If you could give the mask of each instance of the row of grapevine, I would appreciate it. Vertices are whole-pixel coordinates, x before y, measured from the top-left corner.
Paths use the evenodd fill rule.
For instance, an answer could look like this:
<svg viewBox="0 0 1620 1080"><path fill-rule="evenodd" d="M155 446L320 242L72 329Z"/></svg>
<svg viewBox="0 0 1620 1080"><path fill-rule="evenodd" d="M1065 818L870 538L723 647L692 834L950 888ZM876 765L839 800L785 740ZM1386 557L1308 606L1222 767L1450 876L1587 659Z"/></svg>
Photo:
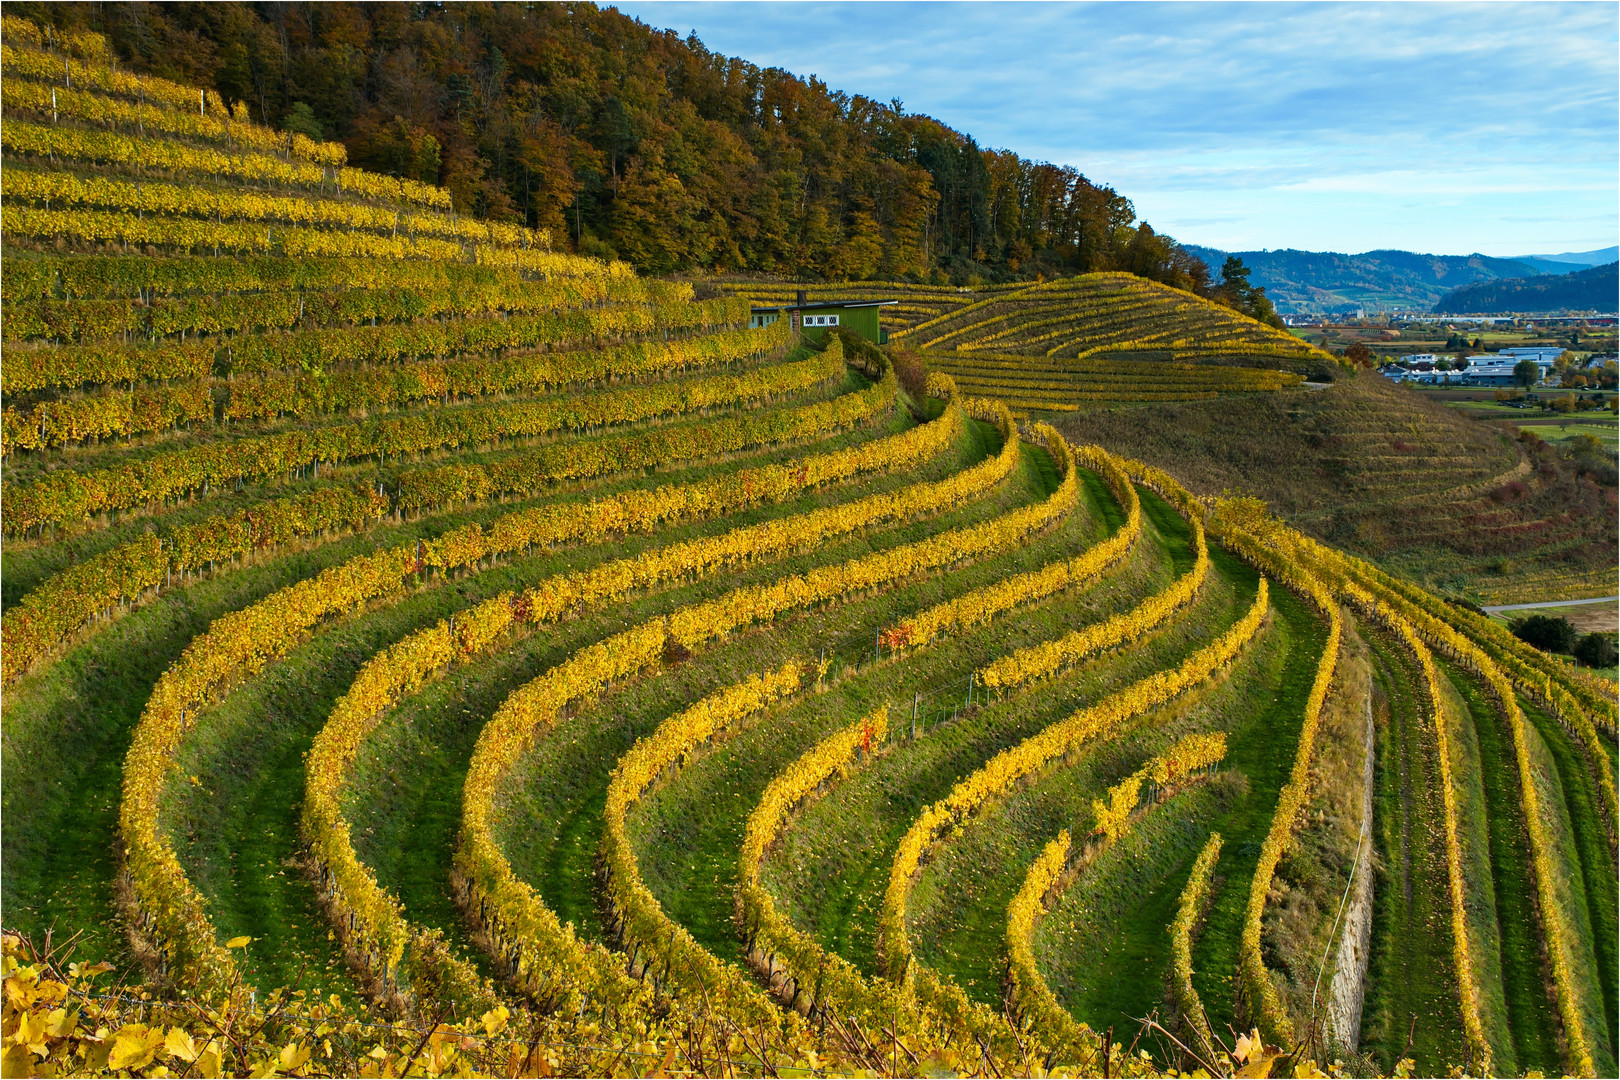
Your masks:
<svg viewBox="0 0 1620 1080"><path fill-rule="evenodd" d="M1019 744L1002 751L953 788L945 798L923 809L903 837L892 865L879 925L880 960L890 978L909 981L914 967L907 925L907 905L927 850L983 803L1085 742L1107 737L1127 721L1173 698L1228 665L1243 646L1257 634L1269 609L1266 579L1262 577L1258 593L1248 612L1214 641L1188 656L1177 668L1157 672L1043 730Z"/></svg>
<svg viewBox="0 0 1620 1080"><path fill-rule="evenodd" d="M1152 758L1127 777L1109 788L1104 798L1093 800L1094 831L1102 834L1108 844L1116 841L1129 832L1131 816L1140 804L1142 787L1149 782L1159 791L1172 786L1189 776L1222 760L1226 752L1226 736L1224 732L1198 732L1185 736L1163 754Z"/></svg>
<svg viewBox="0 0 1620 1080"><path fill-rule="evenodd" d="M897 648L922 646L945 634L989 622L1002 611L1091 582L1128 555L1141 535L1140 499L1117 458L1096 446L1071 447L1056 431L1040 423L1034 427L1035 436L1062 466L1067 484L1078 459L1101 474L1112 495L1126 511L1126 521L1114 535L1073 558L1057 560L1037 570L1015 575L943 602L889 628L882 637ZM997 684L987 680L983 668L977 673L981 684L994 689Z"/></svg>
<svg viewBox="0 0 1620 1080"><path fill-rule="evenodd" d="M1050 677L1085 657L1134 640L1149 632L1196 598L1209 572L1210 562L1202 524L1197 516L1189 516L1196 561L1193 567L1165 589L1148 598L1131 610L1056 638L1023 648L992 661L977 672L978 681L989 690L1002 692L1032 681Z"/></svg>
<svg viewBox="0 0 1620 1080"><path fill-rule="evenodd" d="M144 386L131 391L110 390L94 395L39 403L25 410L8 405L0 414L0 453L7 454L66 446L96 440L116 438L213 423L215 402L206 382L191 381L167 386Z"/></svg>
<svg viewBox="0 0 1620 1080"><path fill-rule="evenodd" d="M1046 897L1068 872L1072 838L1066 829L1045 846L1027 872L1018 892L1008 906L1006 940L1008 960L1007 1011L1009 1018L1024 1031L1036 1034L1058 1054L1066 1055L1097 1041L1089 1026L1078 1022L1059 1001L1039 972L1033 949L1033 938L1038 921L1046 912Z"/></svg>
<svg viewBox="0 0 1620 1080"><path fill-rule="evenodd" d="M1226 344L1205 344L1198 340L1185 341L1179 340L1172 342L1174 362L1194 362L1202 358L1239 358L1272 357L1285 360L1297 360L1315 355L1286 345L1266 342L1242 341Z"/></svg>
<svg viewBox="0 0 1620 1080"><path fill-rule="evenodd" d="M1046 913L1046 898L1071 875L1073 850L1069 830L1063 830L1037 857L1009 905L1005 937L1008 957L1008 1015L1057 1049L1071 1048L1092 1037L1088 1029L1075 1023L1040 973L1033 949L1035 926ZM1219 763L1225 756L1226 740L1224 732L1187 734L1163 754L1151 758L1127 778L1109 788L1103 799L1092 801L1099 842L1088 848L1091 857L1123 836L1129 830L1129 818L1139 808L1143 783L1152 782L1158 790L1152 802L1156 803L1196 773Z"/></svg>
<svg viewBox="0 0 1620 1080"><path fill-rule="evenodd" d="M128 213L173 215L182 218L204 218L217 222L272 222L329 229L364 230L396 236L403 233L414 239L418 234L464 243L534 244L538 238L528 230L511 225L332 199L269 195L234 189L211 189L192 184L128 180L97 176L81 177L71 173L15 169L7 178L6 194L9 198L65 207L92 207Z"/></svg>
<svg viewBox="0 0 1620 1080"><path fill-rule="evenodd" d="M675 299L647 306L633 305L559 311L537 316L470 318L443 323L307 329L236 336L219 343L165 341L145 347L101 342L52 348L7 348L6 364L17 368L5 384L8 393L32 389L146 379L205 376L217 366L235 376L287 371L321 371L335 366L372 364L405 359L427 360L510 350L539 350L660 332L737 327L747 316L733 301L685 302ZM773 328L753 333L778 345L787 339L787 333ZM602 364L584 361L582 371L602 371Z"/></svg>
<svg viewBox="0 0 1620 1080"><path fill-rule="evenodd" d="M988 396L994 396L1056 411L1069 411L1078 403L1103 401L1208 400L1222 392L1231 393L1269 392L1280 388L1263 380L1236 380L1217 385L1213 380L1184 380L1169 378L1161 381L1143 380L1114 381L1090 378L1056 386L1036 386L1009 380L979 378L959 375L959 380L968 392Z"/></svg>
<svg viewBox="0 0 1620 1080"><path fill-rule="evenodd" d="M1505 627L1487 617L1443 601L1370 566L1362 571L1374 575L1379 584L1438 620L1455 626L1491 657L1520 691L1545 707L1575 732L1589 749L1602 744L1584 729L1596 727L1612 739L1616 736L1616 721L1620 706L1620 692L1614 682L1582 669L1577 669L1519 640ZM1608 764L1606 750L1595 759Z"/></svg>
<svg viewBox="0 0 1620 1080"><path fill-rule="evenodd" d="M867 421L892 407L895 385L892 373L863 390L802 406L735 413L588 440L552 443L510 455L491 463L456 463L414 470L399 477L394 506L405 514L467 501L481 501L515 496L553 484L643 469L665 468L767 445L787 445L804 439L821 438Z"/></svg>
<svg viewBox="0 0 1620 1080"><path fill-rule="evenodd" d="M627 591L695 574L712 575L745 560L769 557L790 550L782 536L827 538L828 519L841 516L845 530L868 522L884 506L879 495L840 515L840 508L811 512L785 521L740 528L713 540L696 540L549 579L518 595L504 594L400 641L368 662L329 719L307 760L306 835L320 864L329 905L338 912L344 934L361 942L358 952L383 979L416 931L405 923L396 903L377 883L353 852L338 796L360 745L385 710L416 690L440 668L483 651L507 632L520 627L529 630L555 621L571 611L623 597ZM551 518L554 532L541 542L595 541L622 531L720 515L765 502L779 502L817 487L868 472L910 467L950 446L961 429L959 410L951 409L941 420L871 444L745 473L741 477L627 493L580 508L544 507L511 516L512 527L529 527L525 545L535 542L534 522ZM435 557L424 544L423 563ZM490 535L509 531L498 522Z"/></svg>
<svg viewBox="0 0 1620 1080"><path fill-rule="evenodd" d="M528 314L614 303L687 303L691 298L689 285L646 285L634 279L559 278L553 281L526 280L509 273L506 281L394 287L343 288L324 291L279 289L247 293L221 293L142 299L73 299L10 303L5 307L5 340L47 339L59 342L86 342L109 338L158 340L169 336L240 334L293 328L405 322L456 317Z"/></svg>
<svg viewBox="0 0 1620 1080"><path fill-rule="evenodd" d="M61 572L25 597L4 620L4 681L9 683L63 645L67 638L97 614L161 589L179 576L315 534L362 527L387 511L387 504L372 490L324 489L171 528L162 538L149 533ZM605 537L788 498L801 490L867 472L927 460L952 445L962 429L961 409L951 406L939 419L898 436L781 465L745 470L734 477L621 493L578 506L539 507L500 519L490 529L494 553L516 551L519 544L552 543L575 534L579 520L592 523L590 535ZM781 414L754 413L747 419L763 421L759 435L785 434L786 439L760 439L748 445L827 433L872 414L895 394L892 376L863 393ZM639 453L608 453L604 459L634 467L677 460L663 455L676 447L675 429L666 428L631 437L630 442L653 441ZM481 493L479 500L519 491L533 493L553 478L553 474L529 460L506 480L530 479L533 485ZM737 448L696 433L703 446L680 444L689 459ZM603 456L584 452L589 443L565 443L578 475L581 461ZM423 550L424 568L450 568L431 543ZM423 493L406 476L400 480L401 496ZM858 417L846 407L828 408L856 398Z"/></svg>
<svg viewBox="0 0 1620 1080"><path fill-rule="evenodd" d="M181 424L215 424L215 397L219 397L221 422L311 417L329 414L371 415L430 401L450 402L497 395L544 393L570 385L672 375L687 370L728 364L756 357L786 344L786 333L742 330L655 342L639 342L587 353L528 353L440 362L417 362L295 374L189 381L167 386L107 389L95 394L41 401L28 408L8 406L4 413L4 452L71 445L92 438L127 436L163 430Z"/></svg>
<svg viewBox="0 0 1620 1080"><path fill-rule="evenodd" d="M1429 615L1381 583L1369 567L1299 536L1291 536L1296 551L1329 571L1354 581L1374 597L1396 610L1426 642L1480 677L1505 719L1513 741L1521 800L1530 843L1530 861L1556 1002L1565 1037L1568 1069L1576 1075L1596 1076L1592 1038L1583 1019L1574 987L1578 938L1566 911L1558 902L1552 838L1547 831L1530 756L1525 720L1511 681L1485 649L1447 623Z"/></svg>
<svg viewBox="0 0 1620 1080"><path fill-rule="evenodd" d="M204 379L214 371L215 349L212 343L192 342L166 342L154 348L105 343L59 348L13 346L5 348L0 363L0 386L9 395L58 386L71 387L173 379Z"/></svg>
<svg viewBox="0 0 1620 1080"><path fill-rule="evenodd" d="M519 349L556 348L657 333L684 330L736 329L746 325L747 310L730 299L690 303L681 302L590 308L511 318L465 319L442 323L302 330L231 338L226 344L226 368L234 374L243 375L413 358L420 359Z"/></svg>
<svg viewBox="0 0 1620 1080"><path fill-rule="evenodd" d="M847 772L852 760L874 752L888 734L888 709L884 706L824 738L771 780L747 821L740 853L734 917L751 966L779 998L813 1019L852 1015L875 1025L904 1023L908 1029L916 1026L914 1003L902 1001L891 985L871 983L849 961L825 949L781 914L760 879L760 868L767 851L785 826L792 812L823 784Z"/></svg>
<svg viewBox="0 0 1620 1080"><path fill-rule="evenodd" d="M464 255L462 247L449 241L358 233L329 232L316 229L208 222L201 219L149 216L103 211L57 211L7 205L0 209L0 229L10 238L33 238L45 241L71 237L88 244L156 245L185 252L277 253L293 257L349 257L456 260Z"/></svg>
<svg viewBox="0 0 1620 1080"><path fill-rule="evenodd" d="M32 122L12 117L0 131L0 146L9 152L33 156L54 164L63 159L203 180L224 177L251 183L265 183L322 192L330 185L334 191L403 204L450 210L449 192L434 186L346 167L336 169L264 153L228 151L206 146L195 146L165 138Z"/></svg>
<svg viewBox="0 0 1620 1080"><path fill-rule="evenodd" d="M691 649L757 622L770 622L783 612L840 600L865 590L884 588L916 575L985 556L1020 542L1068 510L1050 501L1016 510L989 521L944 532L931 538L762 584L739 587L717 599L688 606L577 653L562 665L511 694L481 732L464 788L462 834L456 856L458 871L467 882L467 906L504 945L522 957L518 966L527 971L572 948L554 914L514 877L494 835L495 797L512 765L573 699L658 662L670 641ZM1008 443L1017 442L1009 418L1002 416Z"/></svg>
<svg viewBox="0 0 1620 1080"><path fill-rule="evenodd" d="M1037 412L1069 413L1079 411L1083 402L1116 403L1162 403L1212 400L1220 396L1217 391L1199 391L1144 393L1120 391L1087 395L1070 395L1070 400L1055 402L1047 398L1033 398L1002 394L995 395L1011 408L1020 419L1027 418Z"/></svg>
<svg viewBox="0 0 1620 1080"><path fill-rule="evenodd" d="M229 971L229 957L219 950L198 893L184 874L157 821L157 810L172 756L187 728L187 718L291 647L322 620L372 598L394 594L432 561L452 567L558 540L551 516L520 511L495 521L487 530L475 525L451 531L429 544L405 545L356 558L282 590L252 606L217 619L160 679L139 722L127 760L120 828L130 852L127 863L144 928L171 954L183 982L206 983L222 978ZM892 515L899 506L912 513L930 509L917 491L874 497L848 507L833 507L794 519L738 529L721 537L700 539L572 575L523 595L526 621L552 621L586 604L613 601L634 588L693 573L715 572L743 561L793 549ZM972 469L933 487L929 494L950 504L982 489L962 478L983 479ZM576 536L593 523L582 519L574 525ZM639 655L632 647L625 662Z"/></svg>
<svg viewBox="0 0 1620 1080"><path fill-rule="evenodd" d="M1228 547L1264 572L1277 577L1316 608L1329 623L1329 632L1306 703L1294 763L1288 780L1281 791L1251 884L1239 941L1238 996L1246 1005L1250 1019L1268 1040L1280 1044L1291 1043L1294 1029L1267 971L1261 954L1261 936L1264 911L1277 866L1293 834L1293 830L1310 795L1311 764L1314 758L1316 731L1337 666L1342 627L1338 605L1323 582L1304 565L1259 540L1223 524L1219 534Z"/></svg>
<svg viewBox="0 0 1620 1080"><path fill-rule="evenodd" d="M230 115L221 96L159 78L148 77L117 69L104 51L95 56L82 58L77 61L47 51L34 41L19 45L9 41L0 45L0 61L12 75L49 83L60 80L66 88L94 89L105 93L137 99L152 107L170 111L192 113L205 109L221 119ZM13 36L8 25L6 37Z"/></svg>
<svg viewBox="0 0 1620 1080"><path fill-rule="evenodd" d="M1003 357L991 359L977 355L960 357L948 355L930 355L931 361L960 378L1027 391L1093 390L1103 388L1150 390L1156 385L1234 390L1278 389L1299 384L1303 378L1297 374L1264 368L1134 360L1090 360L1069 362L1049 367L1037 367L1022 358Z"/></svg>
<svg viewBox="0 0 1620 1080"><path fill-rule="evenodd" d="M1468 937L1456 793L1453 784L1448 727L1434 656L1407 621L1397 613L1379 605L1375 598L1353 582L1345 581L1340 591L1355 608L1384 624L1399 638L1421 668L1424 702L1435 732L1444 819L1444 832L1453 957L1470 1070L1482 1075L1491 1075L1492 1052L1483 1030L1479 990Z"/></svg>
<svg viewBox="0 0 1620 1080"><path fill-rule="evenodd" d="M1213 832L1194 862L1188 881L1179 898L1176 915L1170 927L1172 943L1171 993L1186 1029L1196 1035L1198 1042L1197 1050L1213 1059L1216 1044L1202 1001L1193 983L1192 939L1194 930L1203 915L1223 841L1220 832Z"/></svg>
<svg viewBox="0 0 1620 1080"><path fill-rule="evenodd" d="M1182 401L1210 400L1223 393L1274 392L1300 383L1302 376L1270 369L1144 361L1081 361L1085 368L1071 371L1067 366L1028 370L1024 358L985 359L977 356L965 359L935 353L929 363L958 379L967 390L1004 400L1010 407L1057 412L1073 412L1085 402Z"/></svg>
<svg viewBox="0 0 1620 1080"><path fill-rule="evenodd" d="M1025 298L1032 302L1006 306L1006 310L931 336L920 343L922 348L931 349L942 347L961 348L945 345L953 338L972 332L975 336L969 344L974 348L991 348L1002 339L1055 325L1062 328L1040 336L1046 338L1071 333L1073 326L1089 317L1105 316L1116 319L1127 312L1150 307L1150 301L1122 302L1109 294L1078 299L1062 294L1037 297L1023 294L1000 297L986 302L1000 306L1006 301ZM970 308L961 308L947 316L945 321L967 312ZM1003 324L1003 329L985 335L984 330ZM1019 343L1025 347L1035 342L1027 338ZM928 327L920 326L914 329L919 332Z"/></svg>
<svg viewBox="0 0 1620 1080"><path fill-rule="evenodd" d="M357 530L380 519L387 510L387 501L373 489L337 486L259 503L254 507L171 527L163 535L143 531L137 538L67 567L12 604L5 614L0 644L3 649L3 682L9 684L57 650L86 625L110 617L116 609L136 603L205 568L311 536Z"/></svg>
<svg viewBox="0 0 1620 1080"><path fill-rule="evenodd" d="M0 105L7 110L20 110L51 117L53 124L63 117L96 126L153 132L197 140L260 153L281 153L323 168L341 168L346 162L346 149L341 143L317 143L300 133L276 131L239 120L233 123L229 115L174 110L108 96L94 92L13 78L0 87Z"/></svg>
<svg viewBox="0 0 1620 1080"><path fill-rule="evenodd" d="M690 283L637 279L626 264L571 256L556 256L557 264L548 271L529 271L473 264L414 261L208 257L130 259L106 255L64 256L50 254L12 259L0 290L6 303L56 300L137 299L148 302L158 297L255 293L375 290L453 291L497 296L535 280L567 282L591 295L664 302L691 300Z"/></svg>
<svg viewBox="0 0 1620 1080"><path fill-rule="evenodd" d="M1233 369L1221 366L1148 359L1113 358L1105 359L1081 359L1038 356L1011 356L1003 353L958 351L925 354L939 366L954 369L964 374L1001 375L1022 379L1060 381L1068 378L1095 375L1114 379L1139 378L1163 378L1172 375L1215 378L1260 377L1295 386L1300 380L1297 375L1279 370L1256 368Z"/></svg>
<svg viewBox="0 0 1620 1080"><path fill-rule="evenodd" d="M413 551L394 549L356 558L280 591L260 603L218 618L158 680L143 710L124 763L119 829L135 922L155 944L165 976L184 985L221 988L228 984L234 965L228 951L219 944L206 912L206 901L187 876L160 823L160 806L178 748L199 714L234 685L284 653L320 620L398 588L417 567Z"/></svg>
<svg viewBox="0 0 1620 1080"><path fill-rule="evenodd" d="M643 880L627 828L626 817L661 774L684 763L697 749L802 687L806 666L791 660L775 671L756 675L709 695L661 724L653 734L642 739L620 759L610 779L603 816L602 859L605 871L607 900L612 910L611 930L620 948L630 954L630 971L653 978L660 994L719 1006L727 1016L767 1030L777 1027L783 1016L743 973L724 963L700 945L684 927L670 919Z"/></svg>
<svg viewBox="0 0 1620 1080"><path fill-rule="evenodd" d="M0 32L8 43L24 45L37 49L50 48L63 51L69 55L96 61L108 61L113 54L102 34L86 31L66 30L48 25L42 26L27 19L5 14L0 16Z"/></svg>
<svg viewBox="0 0 1620 1080"><path fill-rule="evenodd" d="M229 483L267 479L304 468L371 456L417 454L645 420L717 405L768 399L776 395L801 391L836 378L843 370L842 356L831 350L810 358L740 373L675 383L635 386L585 395L509 404L467 406L357 424L294 430L158 453L129 464L82 473L59 471L12 491L6 527L15 535L35 526L72 524L95 515L164 501L195 491L218 490Z"/></svg>
<svg viewBox="0 0 1620 1080"><path fill-rule="evenodd" d="M369 259L462 259L468 251L455 241L364 233L342 233L290 225L255 225L159 215L126 214L117 210L45 210L8 204L0 218L7 236L52 241L61 236L93 244L151 244L183 253L281 254L292 257L365 257Z"/></svg>

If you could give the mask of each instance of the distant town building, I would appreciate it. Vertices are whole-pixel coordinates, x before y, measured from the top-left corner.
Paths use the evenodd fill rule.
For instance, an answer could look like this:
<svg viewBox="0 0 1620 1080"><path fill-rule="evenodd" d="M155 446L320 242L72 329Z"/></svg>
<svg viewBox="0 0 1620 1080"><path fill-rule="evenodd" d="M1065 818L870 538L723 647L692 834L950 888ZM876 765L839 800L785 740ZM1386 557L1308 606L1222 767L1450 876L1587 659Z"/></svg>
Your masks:
<svg viewBox="0 0 1620 1080"><path fill-rule="evenodd" d="M1512 347L1499 350L1501 356L1510 356L1516 359L1529 358L1539 361L1554 362L1564 350L1561 346L1540 346L1538 347Z"/></svg>
<svg viewBox="0 0 1620 1080"><path fill-rule="evenodd" d="M1548 350L1524 350L1531 354L1548 353L1552 355L1516 355L1506 350L1495 354L1486 354L1469 357L1465 381L1470 385L1493 386L1508 386L1516 384L1515 367L1524 359L1534 360L1540 369L1540 378L1544 379L1555 364L1556 358L1563 350Z"/></svg>
<svg viewBox="0 0 1620 1080"><path fill-rule="evenodd" d="M1513 349L1491 354L1482 354L1465 357L1453 362L1459 366L1458 370L1443 371L1438 369L1439 356L1435 354L1412 354L1380 369L1381 374L1394 381L1433 384L1483 386L1510 386L1516 384L1515 367L1525 358L1536 362L1540 370L1540 382L1553 368L1561 349Z"/></svg>

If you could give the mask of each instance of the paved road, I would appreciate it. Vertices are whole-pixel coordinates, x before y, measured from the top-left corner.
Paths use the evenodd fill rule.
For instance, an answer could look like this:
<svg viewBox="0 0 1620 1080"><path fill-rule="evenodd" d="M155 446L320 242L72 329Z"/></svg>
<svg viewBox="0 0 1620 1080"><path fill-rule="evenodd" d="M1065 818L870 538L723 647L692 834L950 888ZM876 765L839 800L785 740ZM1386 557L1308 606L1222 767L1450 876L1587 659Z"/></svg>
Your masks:
<svg viewBox="0 0 1620 1080"><path fill-rule="evenodd" d="M1482 609L1489 613L1529 609L1577 606L1598 603L1620 601L1620 596L1611 596L1586 599L1550 602L1522 603L1497 606L1486 606Z"/></svg>

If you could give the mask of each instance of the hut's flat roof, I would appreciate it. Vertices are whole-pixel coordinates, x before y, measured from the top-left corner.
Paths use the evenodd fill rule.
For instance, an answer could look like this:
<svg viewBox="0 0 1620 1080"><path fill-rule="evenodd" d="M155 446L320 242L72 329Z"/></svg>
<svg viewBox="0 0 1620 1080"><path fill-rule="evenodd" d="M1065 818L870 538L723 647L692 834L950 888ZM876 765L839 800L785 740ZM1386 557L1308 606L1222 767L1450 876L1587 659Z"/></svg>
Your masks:
<svg viewBox="0 0 1620 1080"><path fill-rule="evenodd" d="M753 313L774 312L782 312L794 310L806 311L822 309L880 307L898 304L898 299L884 299L882 300L872 300L816 302L803 304L789 304L773 306L755 306L750 308Z"/></svg>

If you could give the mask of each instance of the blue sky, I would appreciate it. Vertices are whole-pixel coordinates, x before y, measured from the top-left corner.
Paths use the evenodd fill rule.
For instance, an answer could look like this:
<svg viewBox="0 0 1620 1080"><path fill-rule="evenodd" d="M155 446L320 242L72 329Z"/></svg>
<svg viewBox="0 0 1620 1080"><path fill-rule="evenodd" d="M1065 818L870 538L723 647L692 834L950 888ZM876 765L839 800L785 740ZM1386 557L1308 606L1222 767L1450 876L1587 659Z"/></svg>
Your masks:
<svg viewBox="0 0 1620 1080"><path fill-rule="evenodd" d="M982 146L1013 149L1028 157L1070 164L1132 199L1139 215L1180 240L1233 250L1288 247L1356 252L1384 247L1452 254L1506 255L1588 250L1616 244L1620 221L1620 5L1611 2L1442 4L707 3L682 1L617 3L619 9L656 27L695 32L713 50L821 79L836 89L905 105L974 135Z"/></svg>

